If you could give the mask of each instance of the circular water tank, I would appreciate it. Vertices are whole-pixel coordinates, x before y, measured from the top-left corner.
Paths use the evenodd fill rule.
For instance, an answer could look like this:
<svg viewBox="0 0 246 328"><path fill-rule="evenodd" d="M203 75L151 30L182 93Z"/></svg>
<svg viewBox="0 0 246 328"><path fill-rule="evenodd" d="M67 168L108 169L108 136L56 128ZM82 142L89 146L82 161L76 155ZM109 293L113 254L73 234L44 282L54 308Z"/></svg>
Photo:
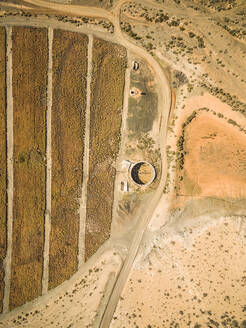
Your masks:
<svg viewBox="0 0 246 328"><path fill-rule="evenodd" d="M139 185L146 186L150 185L154 180L156 176L156 172L154 166L149 163L145 161L141 161L132 165L130 172L131 178L133 181L135 183Z"/></svg>

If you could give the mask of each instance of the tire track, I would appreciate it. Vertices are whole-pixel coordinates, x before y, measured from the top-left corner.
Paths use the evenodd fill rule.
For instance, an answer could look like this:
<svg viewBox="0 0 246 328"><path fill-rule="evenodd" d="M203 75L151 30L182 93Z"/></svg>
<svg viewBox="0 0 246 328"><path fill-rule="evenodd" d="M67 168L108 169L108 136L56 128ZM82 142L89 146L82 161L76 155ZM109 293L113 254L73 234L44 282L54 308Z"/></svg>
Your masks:
<svg viewBox="0 0 246 328"><path fill-rule="evenodd" d="M142 57L153 69L158 80L159 89L158 92L158 110L161 114L160 139L160 144L162 164L162 174L158 188L151 201L147 206L143 205L136 214L138 225L136 228L128 254L120 272L117 278L113 289L108 301L106 308L99 326L101 328L106 328L110 327L111 322L122 292L126 283L132 268L142 240L145 231L150 221L156 207L161 199L167 175L167 163L165 150L166 148L166 137L168 121L168 117L171 105L171 97L169 85L166 78L159 65L151 55L131 42L123 36L120 26L120 10L122 4L129 0L123 0L118 2L114 10L113 23L115 27L115 35L123 46Z"/></svg>
<svg viewBox="0 0 246 328"><path fill-rule="evenodd" d="M7 250L6 257L4 261L5 276L4 278L5 286L3 304L3 313L9 312L10 279L11 277L12 248L12 242L13 220L13 174L14 176L13 167L13 101L12 78L13 74L12 73L12 30L11 26L6 28L7 42L7 103Z"/></svg>
<svg viewBox="0 0 246 328"><path fill-rule="evenodd" d="M48 30L48 75L47 98L47 106L46 129L46 189L46 200L45 223L44 245L43 260L43 266L42 289L42 295L46 294L48 291L49 265L49 247L51 224L51 181L52 159L51 155L52 151L51 146L51 127L52 93L52 67L53 62L52 55L53 55L52 51L53 39L53 29L49 27Z"/></svg>
<svg viewBox="0 0 246 328"><path fill-rule="evenodd" d="M87 80L86 111L86 115L84 147L83 170L83 182L80 203L80 207L79 211L80 219L79 231L78 264L79 269L85 261L85 237L86 215L87 191L87 184L89 176L89 154L90 132L90 108L91 86L92 62L93 35L89 35L88 50L87 57L88 55L87 66Z"/></svg>
<svg viewBox="0 0 246 328"><path fill-rule="evenodd" d="M129 52L127 49L127 67L125 73L124 97L123 102L122 118L121 133L121 141L116 166L116 174L114 186L114 196L112 214L111 230L111 234L113 233L115 229L117 229L115 226L115 220L114 220L117 214L118 200L118 196L119 192L118 190L120 183L120 176L117 172L121 170L121 164L124 158L123 157L123 151L125 147L125 141L124 134L125 136L127 130L127 126L128 104L130 88L130 73L131 69L129 57Z"/></svg>

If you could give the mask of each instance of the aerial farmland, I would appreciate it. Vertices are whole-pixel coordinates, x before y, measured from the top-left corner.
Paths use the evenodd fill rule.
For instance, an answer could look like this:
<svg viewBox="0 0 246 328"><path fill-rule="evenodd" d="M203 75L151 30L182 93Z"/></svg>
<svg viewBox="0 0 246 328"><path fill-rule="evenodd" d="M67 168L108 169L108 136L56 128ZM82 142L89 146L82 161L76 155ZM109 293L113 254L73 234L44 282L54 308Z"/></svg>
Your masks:
<svg viewBox="0 0 246 328"><path fill-rule="evenodd" d="M17 0L0 2L0 306L0 327L64 327L127 328L246 327L246 227L245 216L246 194L246 97L244 92L246 80L245 62L246 50L246 7L243 0L146 0L140 1L118 0Z"/></svg>

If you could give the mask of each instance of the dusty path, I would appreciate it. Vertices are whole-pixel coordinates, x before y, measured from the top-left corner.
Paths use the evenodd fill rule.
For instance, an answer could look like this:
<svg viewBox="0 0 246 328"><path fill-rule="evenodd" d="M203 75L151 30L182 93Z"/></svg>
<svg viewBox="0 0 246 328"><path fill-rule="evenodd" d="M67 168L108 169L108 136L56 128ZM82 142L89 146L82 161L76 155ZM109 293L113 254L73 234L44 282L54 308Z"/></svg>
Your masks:
<svg viewBox="0 0 246 328"><path fill-rule="evenodd" d="M41 0L25 0L26 3L30 3L30 4L57 11L65 12L64 13L73 15L78 16L78 15L96 17L106 18L110 19L111 15L109 11L95 7L90 7L75 5L64 5L56 3L49 2Z"/></svg>
<svg viewBox="0 0 246 328"><path fill-rule="evenodd" d="M53 33L53 29L49 27L48 32L48 44L49 49L48 66L48 75L47 98L47 117L46 119L47 123L46 134L47 132L46 141L46 159L47 163L46 172L46 202L45 225L45 238L44 242L43 265L42 290L43 295L47 293L48 291L49 264L49 247L51 224L51 187L52 171L51 173L52 165L52 146L51 133L52 101L52 60L53 62L52 55Z"/></svg>
<svg viewBox="0 0 246 328"><path fill-rule="evenodd" d="M86 107L86 115L85 136L84 147L83 170L83 178L81 195L79 212L80 216L79 239L78 263L78 268L84 263L85 259L85 239L86 217L87 191L87 185L89 177L89 154L90 132L90 107L91 85L92 63L92 56L93 40L93 36L89 34L87 65L87 84Z"/></svg>
<svg viewBox="0 0 246 328"><path fill-rule="evenodd" d="M7 244L7 252L4 263L5 275L4 280L5 286L3 304L3 313L9 312L9 304L10 286L11 272L12 250L12 242L13 220L13 191L14 193L13 184L13 126L13 101L12 78L12 28L8 27L6 30L7 36L7 177L8 181L7 188Z"/></svg>
<svg viewBox="0 0 246 328"><path fill-rule="evenodd" d="M6 6L20 9L25 10L29 10L33 8L27 6L15 4L3 2L0 2L0 7L2 6Z"/></svg>
<svg viewBox="0 0 246 328"><path fill-rule="evenodd" d="M130 88L130 73L131 69L129 57L129 51L127 51L127 67L125 73L124 99L123 102L122 118L121 129L121 140L117 161L116 166L116 170L119 171L121 170L121 164L124 158L123 155L123 151L125 147L125 139L124 137L127 132L126 127L127 118L128 112L128 103ZM114 197L112 214L111 233L112 234L114 233L115 227L115 218L117 213L117 209L119 200L119 193L118 189L120 184L121 179L120 175L116 173L115 181L114 186Z"/></svg>
<svg viewBox="0 0 246 328"><path fill-rule="evenodd" d="M162 176L157 190L151 201L146 208L146 205L140 208L137 215L137 220L139 223L136 229L129 251L111 294L99 327L104 328L109 327L120 297L132 267L140 245L145 231L157 205L161 198L165 184L167 173L167 162L165 148L166 150L166 139L168 118L171 105L171 96L168 82L162 70L157 62L153 59L154 58L142 49L129 42L122 34L120 27L120 21L119 17L120 13L120 8L123 3L128 1L122 0L117 5L114 10L113 22L115 27L115 35L120 42L129 50L137 54L147 61L154 71L159 85L158 100L158 110L161 114L161 124L159 133L162 162Z"/></svg>

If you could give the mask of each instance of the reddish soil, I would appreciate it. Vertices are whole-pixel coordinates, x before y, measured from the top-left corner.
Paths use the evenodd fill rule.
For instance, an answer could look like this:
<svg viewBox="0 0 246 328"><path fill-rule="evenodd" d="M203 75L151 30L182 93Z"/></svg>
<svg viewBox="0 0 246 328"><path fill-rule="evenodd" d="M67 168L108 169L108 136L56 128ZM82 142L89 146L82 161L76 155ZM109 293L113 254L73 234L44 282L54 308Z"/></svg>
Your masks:
<svg viewBox="0 0 246 328"><path fill-rule="evenodd" d="M5 95L6 79L6 37L5 28L0 27L0 155L0 200L1 198L0 207L0 313L2 310L2 306L4 287L4 279L3 260L6 254L6 186L7 178L6 180L7 171L6 158L7 154L6 143L6 99Z"/></svg>
<svg viewBox="0 0 246 328"><path fill-rule="evenodd" d="M41 286L43 258L45 198L45 140L46 106L47 66L47 30L39 28L19 27L13 27L13 90L14 112L14 191L13 218L13 240L10 297L10 310L41 295Z"/></svg>
<svg viewBox="0 0 246 328"><path fill-rule="evenodd" d="M246 196L246 135L238 130L238 128L215 116L204 112L198 114L185 129L184 138L184 149L186 153L184 158L183 179L180 183L180 189L178 193L182 195L213 196L235 198L242 198Z"/></svg>
<svg viewBox="0 0 246 328"><path fill-rule="evenodd" d="M76 272L77 268L78 236L79 228L79 200L81 196L82 182L84 143L86 92L87 56L87 49L88 37L80 33L68 32L60 30L54 30L53 57L53 96L52 119L52 199L51 222L50 249L49 278L49 288L52 288L60 284Z"/></svg>

